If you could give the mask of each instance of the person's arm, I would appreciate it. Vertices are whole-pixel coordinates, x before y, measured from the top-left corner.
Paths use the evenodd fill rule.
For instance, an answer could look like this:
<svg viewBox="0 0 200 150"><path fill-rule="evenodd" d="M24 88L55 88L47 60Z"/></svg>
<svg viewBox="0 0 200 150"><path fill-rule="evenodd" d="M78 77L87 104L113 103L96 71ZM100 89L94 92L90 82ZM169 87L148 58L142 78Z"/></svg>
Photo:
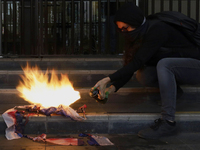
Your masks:
<svg viewBox="0 0 200 150"><path fill-rule="evenodd" d="M108 83L112 82L114 87L112 90L115 88L115 92L116 91L127 83L130 79L134 73L136 71L144 65L160 48L168 39L168 32L162 25L156 25L151 28L145 37L144 36L143 42L141 47L135 55L132 61L128 64L120 69L114 73L103 79L97 82L98 83L94 86L99 89L100 92L99 97L100 99L104 99L105 97L106 87Z"/></svg>

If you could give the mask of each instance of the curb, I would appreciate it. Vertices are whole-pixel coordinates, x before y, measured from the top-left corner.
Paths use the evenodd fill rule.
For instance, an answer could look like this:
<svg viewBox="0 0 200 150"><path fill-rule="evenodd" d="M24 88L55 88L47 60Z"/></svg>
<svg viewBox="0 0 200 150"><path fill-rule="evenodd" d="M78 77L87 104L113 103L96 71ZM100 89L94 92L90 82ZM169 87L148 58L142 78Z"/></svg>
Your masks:
<svg viewBox="0 0 200 150"><path fill-rule="evenodd" d="M29 117L29 122L25 128L25 134L40 134L44 133L49 134L75 134L83 132L86 133L109 134L127 134L136 133L140 130L145 128L152 124L155 119L158 119L160 114L156 113L121 113L105 114L90 113L86 114L87 120L79 122L74 121L68 118L61 116L55 116L47 117L42 115L38 116L33 116ZM200 132L199 123L200 125L200 112L192 113L187 112L183 113L176 113L177 128L179 132ZM6 125L1 115L0 118L0 134L5 134Z"/></svg>

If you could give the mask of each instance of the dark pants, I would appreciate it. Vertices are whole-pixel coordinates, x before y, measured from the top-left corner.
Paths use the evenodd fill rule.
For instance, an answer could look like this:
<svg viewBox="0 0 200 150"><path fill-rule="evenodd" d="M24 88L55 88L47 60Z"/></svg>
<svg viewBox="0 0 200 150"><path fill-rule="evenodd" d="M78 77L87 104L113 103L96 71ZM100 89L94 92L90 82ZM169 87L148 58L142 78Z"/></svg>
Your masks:
<svg viewBox="0 0 200 150"><path fill-rule="evenodd" d="M189 58L164 58L159 61L156 67L151 66L145 67L137 71L137 75L136 76L139 82L145 86L155 86L159 87L160 91L162 106L162 110L161 114L163 119L174 121L175 117L176 104L177 86L180 85L189 84L191 85L200 84L200 60Z"/></svg>

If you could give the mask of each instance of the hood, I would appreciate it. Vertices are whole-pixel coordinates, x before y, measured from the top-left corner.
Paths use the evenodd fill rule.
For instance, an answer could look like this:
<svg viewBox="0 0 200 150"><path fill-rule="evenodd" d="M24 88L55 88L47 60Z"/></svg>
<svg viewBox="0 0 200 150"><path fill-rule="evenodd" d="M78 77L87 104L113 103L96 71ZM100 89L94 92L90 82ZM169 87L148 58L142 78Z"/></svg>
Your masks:
<svg viewBox="0 0 200 150"><path fill-rule="evenodd" d="M120 21L128 24L131 25L131 26L136 28L140 26L143 22L145 17L141 9L133 3L127 3L125 4L121 7L119 9L116 13L114 21L116 24L116 21Z"/></svg>

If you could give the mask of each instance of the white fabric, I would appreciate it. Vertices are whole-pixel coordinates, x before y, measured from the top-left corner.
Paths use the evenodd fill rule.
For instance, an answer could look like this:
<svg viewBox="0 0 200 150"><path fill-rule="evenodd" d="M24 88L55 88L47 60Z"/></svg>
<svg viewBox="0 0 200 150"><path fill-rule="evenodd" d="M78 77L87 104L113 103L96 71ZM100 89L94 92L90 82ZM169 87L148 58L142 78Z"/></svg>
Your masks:
<svg viewBox="0 0 200 150"><path fill-rule="evenodd" d="M95 139L98 144L102 146L115 145L107 138L102 136L98 136L92 135L91 137Z"/></svg>

